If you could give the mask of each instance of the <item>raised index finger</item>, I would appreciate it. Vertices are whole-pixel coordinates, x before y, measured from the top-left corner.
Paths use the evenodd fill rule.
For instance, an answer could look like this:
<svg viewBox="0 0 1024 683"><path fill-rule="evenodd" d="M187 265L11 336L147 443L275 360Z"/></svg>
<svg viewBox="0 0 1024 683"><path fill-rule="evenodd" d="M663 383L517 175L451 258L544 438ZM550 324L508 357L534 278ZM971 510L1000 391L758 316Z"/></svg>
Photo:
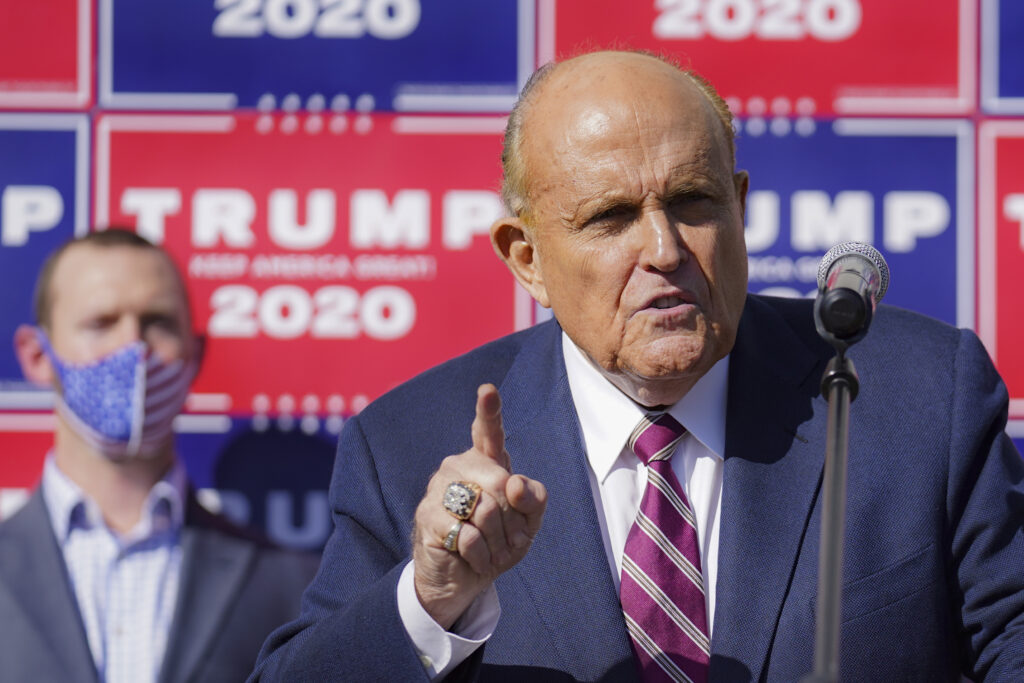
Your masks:
<svg viewBox="0 0 1024 683"><path fill-rule="evenodd" d="M476 407L476 413L472 426L472 435L473 445L475 449L493 460L508 471L510 468L510 461L504 446L504 432L502 424L501 407L501 400L496 387L492 384L483 384L478 389Z"/></svg>

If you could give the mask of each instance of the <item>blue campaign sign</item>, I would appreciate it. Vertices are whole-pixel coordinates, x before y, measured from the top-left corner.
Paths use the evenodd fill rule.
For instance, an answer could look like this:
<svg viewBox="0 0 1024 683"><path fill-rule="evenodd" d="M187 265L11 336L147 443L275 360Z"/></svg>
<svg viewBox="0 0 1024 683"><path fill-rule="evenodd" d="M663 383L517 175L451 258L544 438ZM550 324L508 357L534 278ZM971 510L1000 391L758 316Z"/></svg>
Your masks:
<svg viewBox="0 0 1024 683"><path fill-rule="evenodd" d="M983 0L982 10L981 73L981 91L982 107L990 113L1007 114L1024 114L1024 71L1021 67L1024 62L1024 4L1017 0Z"/></svg>
<svg viewBox="0 0 1024 683"><path fill-rule="evenodd" d="M25 384L10 346L17 325L34 321L31 302L33 285L44 259L55 247L76 234L84 234L87 228L89 139L88 120L84 114L22 115L0 115L0 348L0 403L0 407L37 407L40 397Z"/></svg>
<svg viewBox="0 0 1024 683"><path fill-rule="evenodd" d="M222 415L183 415L178 418L176 446L184 462L192 484L199 490L200 499L211 508L218 509L236 522L261 528L271 540L285 546L313 550L321 550L331 530L331 518L327 499L338 434L342 423L340 419L310 415L279 416L274 419L233 417Z"/></svg>
<svg viewBox="0 0 1024 683"><path fill-rule="evenodd" d="M130 0L100 0L99 102L109 108L174 109L223 109L258 106L265 109L440 111L507 111L534 65L534 0L273 0L186 0L170 3L149 3Z"/></svg>
<svg viewBox="0 0 1024 683"><path fill-rule="evenodd" d="M737 143L738 166L750 170L750 191L747 204L747 234L751 291L804 296L814 295L819 258L833 245L846 240L872 244L885 256L893 278L884 302L912 309L960 326L974 327L973 143L971 123L953 120L840 119L833 122L804 119L743 120Z"/></svg>

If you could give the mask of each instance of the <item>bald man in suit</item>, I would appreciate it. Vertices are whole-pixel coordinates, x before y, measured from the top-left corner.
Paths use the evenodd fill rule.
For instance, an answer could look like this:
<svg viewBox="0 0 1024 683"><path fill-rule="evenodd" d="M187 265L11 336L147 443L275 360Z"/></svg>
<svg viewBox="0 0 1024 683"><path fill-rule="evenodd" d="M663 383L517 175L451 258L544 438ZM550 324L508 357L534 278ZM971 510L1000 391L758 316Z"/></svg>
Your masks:
<svg viewBox="0 0 1024 683"><path fill-rule="evenodd" d="M492 343L420 375L379 399L348 424L340 439L330 497L336 523L319 575L305 595L302 615L269 638L252 680L794 681L811 672L827 409L818 385L832 350L815 332L811 303L747 295L744 219L748 177L735 169L731 116L720 96L701 78L646 54L599 51L542 68L528 83L508 122L503 159L508 216L491 227L492 243L514 277L555 319ZM846 680L1016 680L1024 674L1024 464L1005 433L1007 392L975 335L885 305L877 311L869 336L852 350L863 383L852 413L840 674ZM640 446L653 428L673 434L654 455Z"/></svg>

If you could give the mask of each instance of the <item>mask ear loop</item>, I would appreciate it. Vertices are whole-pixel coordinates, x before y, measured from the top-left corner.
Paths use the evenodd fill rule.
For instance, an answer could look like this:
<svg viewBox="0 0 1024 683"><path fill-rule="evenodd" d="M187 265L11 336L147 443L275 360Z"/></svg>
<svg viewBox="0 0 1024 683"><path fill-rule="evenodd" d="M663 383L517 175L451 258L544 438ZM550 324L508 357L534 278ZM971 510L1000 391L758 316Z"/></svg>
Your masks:
<svg viewBox="0 0 1024 683"><path fill-rule="evenodd" d="M50 362L53 369L54 380L54 384L52 388L54 397L55 405L59 405L63 404L62 390L64 379L63 375L65 366L64 362L58 356L53 348L48 336L40 325L35 325L34 328L36 336L44 353Z"/></svg>
<svg viewBox="0 0 1024 683"><path fill-rule="evenodd" d="M35 325L34 328L35 333L40 345L44 352L51 361L51 362L55 359L56 355L48 338L45 332L41 326Z"/></svg>

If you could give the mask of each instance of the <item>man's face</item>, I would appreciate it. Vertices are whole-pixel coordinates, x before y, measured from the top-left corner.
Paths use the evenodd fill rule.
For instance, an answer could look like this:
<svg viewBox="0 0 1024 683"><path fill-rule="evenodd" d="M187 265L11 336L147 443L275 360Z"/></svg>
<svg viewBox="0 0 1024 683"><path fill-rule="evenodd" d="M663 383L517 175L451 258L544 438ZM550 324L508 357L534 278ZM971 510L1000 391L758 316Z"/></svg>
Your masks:
<svg viewBox="0 0 1024 683"><path fill-rule="evenodd" d="M48 334L57 356L68 362L81 363L94 361L137 340L145 341L153 353L166 362L191 358L196 351L194 339L191 333L189 314L181 283L167 257L157 250L127 246L97 247L90 245L78 245L69 248L60 259L50 282L50 322Z"/></svg>
<svg viewBox="0 0 1024 683"><path fill-rule="evenodd" d="M724 132L709 103L688 79L655 59L638 55L597 54L567 64L543 83L526 121L524 144L530 211L525 221L539 283L531 292L544 305L549 305L566 333L613 383L635 400L648 405L673 403L686 393L696 380L731 349L744 303L747 280L743 226L746 174L734 175Z"/></svg>

